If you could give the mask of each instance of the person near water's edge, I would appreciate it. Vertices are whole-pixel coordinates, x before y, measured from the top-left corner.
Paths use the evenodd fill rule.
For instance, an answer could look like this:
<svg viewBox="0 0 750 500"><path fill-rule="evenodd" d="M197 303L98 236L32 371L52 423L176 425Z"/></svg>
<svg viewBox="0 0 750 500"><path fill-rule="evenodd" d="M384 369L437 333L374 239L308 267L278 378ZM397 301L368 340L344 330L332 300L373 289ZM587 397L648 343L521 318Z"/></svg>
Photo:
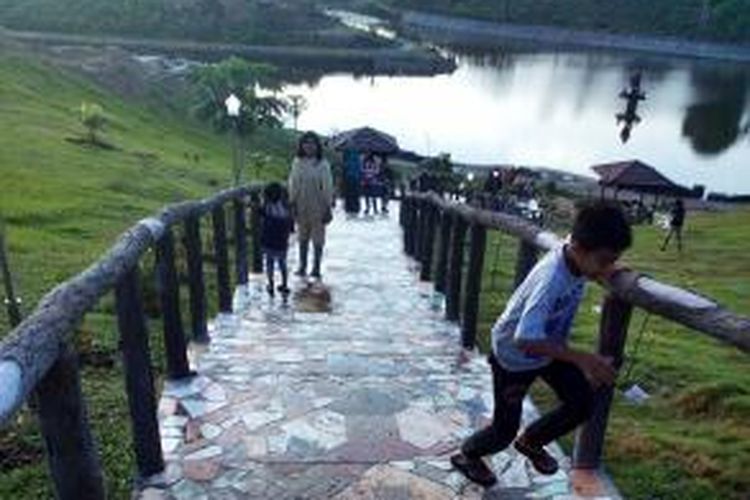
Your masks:
<svg viewBox="0 0 750 500"><path fill-rule="evenodd" d="M295 274L303 277L307 275L308 252L310 240L312 240L314 252L313 268L311 274L313 278L320 279L326 226L332 220L333 183L330 165L323 157L322 145L318 136L312 132L306 132L300 139L288 182L290 198L290 204L297 229L299 244L299 268Z"/></svg>
<svg viewBox="0 0 750 500"><path fill-rule="evenodd" d="M682 253L682 235L686 212L684 204L681 198L677 198L674 203L670 211L669 231L661 247L661 251L665 251L673 235L675 236L677 241L678 251Z"/></svg>
<svg viewBox="0 0 750 500"><path fill-rule="evenodd" d="M482 458L502 451L513 442L516 449L530 460L535 469L543 474L554 474L558 469L558 463L543 447L572 430L589 418L596 388L614 384L616 372L609 358L569 348L567 342L574 317L582 297L585 280L600 280L616 272L615 262L632 243L631 228L619 207L600 201L582 208L577 214L570 239L540 260L513 294L492 330L492 352L489 358L493 379L494 411L492 425L471 435L463 444L459 453L451 457L451 464L470 480L488 487L498 480ZM554 389L561 402L560 406L533 423L517 437L522 413L522 404L531 384L539 377Z"/></svg>

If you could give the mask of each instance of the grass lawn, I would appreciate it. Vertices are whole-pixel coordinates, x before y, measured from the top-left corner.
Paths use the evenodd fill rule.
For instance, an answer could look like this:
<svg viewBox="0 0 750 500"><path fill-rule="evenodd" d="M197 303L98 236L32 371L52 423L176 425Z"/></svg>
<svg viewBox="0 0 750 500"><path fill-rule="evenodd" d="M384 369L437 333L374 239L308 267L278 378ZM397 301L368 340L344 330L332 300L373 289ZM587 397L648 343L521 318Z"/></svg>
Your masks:
<svg viewBox="0 0 750 500"><path fill-rule="evenodd" d="M151 214L166 203L202 197L229 186L231 158L230 141L186 117L153 103L127 102L78 77L23 55L0 52L0 216L5 220L10 260L26 313L47 290L85 268L113 243L117 235L141 218ZM106 475L107 491L112 498L128 498L135 467L131 449L129 422L113 316L113 299L107 296L78 329L76 341L83 356L83 384ZM30 414L23 412L15 425L0 431L0 498L48 498L52 497L41 440ZM292 138L284 131L264 131L252 141L251 150L268 153L270 160L260 169L252 168L248 174L261 178L277 178L285 174L292 151ZM67 142L66 138L82 137L84 131L78 120L78 109L84 100L102 105L110 122L102 137L117 148L109 150ZM151 319L151 340L155 369L159 375L164 367L159 322ZM217 307L212 266L208 265L206 280L211 308ZM153 305L153 286L144 278L146 306ZM152 277L153 263L148 256L141 264L145 276ZM0 315L0 338L9 330L4 310ZM211 252L207 229L204 233L204 247Z"/></svg>
<svg viewBox="0 0 750 500"><path fill-rule="evenodd" d="M646 318L644 311L636 310L631 321L626 362L621 374L607 437L605 463L625 498L694 499L747 499L750 493L750 428L746 425L750 415L750 357L735 348L723 346L703 335L657 317ZM651 227L636 227L634 246L624 259L631 267L666 282L695 290L715 299L734 312L750 316L750 210L744 208L732 212L688 214L685 252L679 256L675 248L663 253L658 248L664 235L661 230ZM480 318L481 344L487 349L489 331L510 292L517 244L509 238L492 232L487 249ZM592 349L597 335L602 291L591 284L577 316L573 337L578 346ZM620 393L636 382L653 396L645 405L635 406L625 401ZM537 384L533 394L542 407L550 407L555 397L541 384ZM624 374L631 368L627 381ZM569 448L572 439L564 442Z"/></svg>

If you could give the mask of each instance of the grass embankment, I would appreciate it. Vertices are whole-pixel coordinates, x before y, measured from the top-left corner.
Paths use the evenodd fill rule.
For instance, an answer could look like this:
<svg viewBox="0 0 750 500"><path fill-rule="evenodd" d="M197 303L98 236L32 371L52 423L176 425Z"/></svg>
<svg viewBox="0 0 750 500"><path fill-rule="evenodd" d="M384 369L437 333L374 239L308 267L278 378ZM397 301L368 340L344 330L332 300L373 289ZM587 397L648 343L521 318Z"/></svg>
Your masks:
<svg viewBox="0 0 750 500"><path fill-rule="evenodd" d="M18 55L1 54L0 64L0 215L6 220L9 255L26 313L47 290L85 268L113 243L118 234L144 216L150 215L166 203L206 196L229 185L231 159L230 142L226 136L217 136L206 127L161 107L125 101L77 77ZM82 324L76 342L84 357L83 370L84 389L106 473L107 487L111 498L127 498L135 467L131 449L129 421L110 296ZM48 498L52 497L41 440L32 418L24 413L17 424L0 432L0 498ZM71 143L65 140L85 135L77 116L82 100L102 104L110 122L103 138L117 148L112 150ZM289 137L283 131L261 132L249 149L268 153L271 159L261 172L254 168L245 174L276 178L284 174L291 149ZM159 323L153 319L150 329L155 368L159 374L164 366ZM152 264L150 256L143 265L147 312L153 308ZM0 338L9 330L4 309L0 315ZM210 240L204 235L205 252L210 254ZM215 293L209 289L209 302L215 307ZM215 281L209 273L205 280L210 287Z"/></svg>
<svg viewBox="0 0 750 500"><path fill-rule="evenodd" d="M750 357L735 348L723 346L701 334L654 316L644 324L646 313L637 309L632 318L626 350L628 359L621 373L607 437L605 463L626 498L693 499L747 499L750 492L750 428L746 425L750 415ZM715 299L731 310L750 316L750 259L748 255L750 236L750 209L741 209L734 212L689 214L686 232L686 249L680 256L674 248L659 252L663 231L652 227L636 227L634 247L624 259L631 267L666 282L695 290ZM501 311L511 287L517 244L509 238L492 233L486 259L480 331L484 348L488 345L488 333L495 318ZM574 344L590 350L595 345L600 317L597 306L601 303L601 287L590 285L573 329ZM636 382L653 396L645 405L635 406L625 401L621 392ZM554 402L554 396L541 384L536 384L535 397L545 408ZM632 365L632 372L626 381L625 374ZM573 441L568 439L563 443L569 447Z"/></svg>
<svg viewBox="0 0 750 500"><path fill-rule="evenodd" d="M630 34L637 33L650 35L673 36L731 42L750 43L750 5L744 0L717 0L709 2L702 0L612 0L604 2L596 0L571 0L563 2L556 0L501 0L490 2L483 0L466 0L458 2L451 0L387 0L383 3L389 4L398 9L411 9L495 21L529 25L548 25L576 29ZM709 12L702 9L705 3L710 6Z"/></svg>

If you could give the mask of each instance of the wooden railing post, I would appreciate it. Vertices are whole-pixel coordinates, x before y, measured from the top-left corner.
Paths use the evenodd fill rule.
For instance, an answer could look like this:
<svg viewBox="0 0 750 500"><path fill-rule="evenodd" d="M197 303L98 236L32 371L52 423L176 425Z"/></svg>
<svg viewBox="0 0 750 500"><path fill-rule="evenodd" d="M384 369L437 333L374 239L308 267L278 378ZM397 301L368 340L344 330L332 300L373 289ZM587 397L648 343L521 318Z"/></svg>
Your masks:
<svg viewBox="0 0 750 500"><path fill-rule="evenodd" d="M595 394L595 399L591 418L578 430L573 457L574 468L591 469L599 467L601 460L609 413L614 393L614 386L600 388ZM617 369L622 365L624 348L633 306L611 293L604 299L601 318L598 348L597 352L601 355L611 357Z"/></svg>
<svg viewBox="0 0 750 500"><path fill-rule="evenodd" d="M413 198L408 198L407 212L405 221L406 225L405 230L405 249L408 256L414 257L416 253L417 229L417 223L416 200Z"/></svg>
<svg viewBox="0 0 750 500"><path fill-rule="evenodd" d="M514 289L520 285L524 280L536 263L538 256L538 250L534 245L522 239L519 244L516 263L514 282Z"/></svg>
<svg viewBox="0 0 750 500"><path fill-rule="evenodd" d="M260 200L257 194L254 193L252 197L251 208L251 221L252 255L252 272L258 274L263 272L263 263L261 243L261 209Z"/></svg>
<svg viewBox="0 0 750 500"><path fill-rule="evenodd" d="M474 349L476 342L477 328L480 296L487 236L487 230L483 225L475 223L471 225L470 236L470 255L466 287L466 296L464 304L464 311L462 325L462 344L465 349Z"/></svg>
<svg viewBox="0 0 750 500"><path fill-rule="evenodd" d="M245 205L241 199L235 199L233 203L234 214L235 246L235 263L236 281L238 285L246 285L248 282L248 256L247 233L247 225L245 209Z"/></svg>
<svg viewBox="0 0 750 500"><path fill-rule="evenodd" d="M453 219L450 251L446 301L446 319L450 321L458 321L460 317L461 294L463 265L464 259L464 240L467 229L467 223L460 214L454 213Z"/></svg>
<svg viewBox="0 0 750 500"><path fill-rule="evenodd" d="M6 249L4 231L3 227L0 224L0 274L4 283L5 297L5 304L11 328L16 327L22 320L22 314L20 308L20 299L16 295Z"/></svg>
<svg viewBox="0 0 750 500"><path fill-rule="evenodd" d="M413 258L414 257L421 265L424 252L424 243L425 217L425 201L421 199L415 199L415 210L414 214L415 218L415 241Z"/></svg>
<svg viewBox="0 0 750 500"><path fill-rule="evenodd" d="M103 476L95 442L89 426L87 412L81 389L77 358L75 354L69 346L65 345L59 357L36 387L34 394L40 427L45 441L51 476L55 485L56 497L61 500L99 500L105 498L105 492Z"/></svg>
<svg viewBox="0 0 750 500"><path fill-rule="evenodd" d="M437 209L429 202L425 202L423 206L424 213L424 222L423 235L424 241L422 245L421 266L420 279L423 281L430 281L432 276L432 267L434 250L437 219Z"/></svg>
<svg viewBox="0 0 750 500"><path fill-rule="evenodd" d="M185 219L185 239L190 297L190 305L192 336L194 341L202 343L209 342L207 327L207 320L204 276L200 229L200 220L196 214Z"/></svg>
<svg viewBox="0 0 750 500"><path fill-rule="evenodd" d="M435 289L439 292L445 294L446 292L447 273L452 221L452 214L444 209L440 215L440 237L435 277Z"/></svg>
<svg viewBox="0 0 750 500"><path fill-rule="evenodd" d="M177 271L175 265L174 238L171 229L167 228L156 244L158 289L163 320L163 328L167 367L167 378L172 379L179 379L192 375L186 353L186 343L180 308L179 285Z"/></svg>
<svg viewBox="0 0 750 500"><path fill-rule="evenodd" d="M164 470L164 466L157 415L157 408L150 354L148 333L142 305L137 269L130 269L115 286L116 306L123 358L135 454L140 479L146 478Z"/></svg>
<svg viewBox="0 0 750 500"><path fill-rule="evenodd" d="M214 252L217 270L217 282L219 311L225 313L231 312L232 308L232 300L228 256L228 248L226 232L226 212L223 206L219 205L212 209L213 237Z"/></svg>

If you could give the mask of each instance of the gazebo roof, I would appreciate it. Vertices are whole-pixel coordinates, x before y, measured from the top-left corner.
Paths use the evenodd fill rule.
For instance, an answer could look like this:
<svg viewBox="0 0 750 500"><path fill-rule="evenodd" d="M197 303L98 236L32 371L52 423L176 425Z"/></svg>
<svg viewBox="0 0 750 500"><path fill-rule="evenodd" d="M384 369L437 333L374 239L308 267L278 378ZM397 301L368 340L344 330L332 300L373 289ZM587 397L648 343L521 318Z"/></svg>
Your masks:
<svg viewBox="0 0 750 500"><path fill-rule="evenodd" d="M612 187L640 192L681 196L690 193L689 189L673 182L653 167L638 160L630 160L593 166L592 168L600 177L599 183L603 186Z"/></svg>

